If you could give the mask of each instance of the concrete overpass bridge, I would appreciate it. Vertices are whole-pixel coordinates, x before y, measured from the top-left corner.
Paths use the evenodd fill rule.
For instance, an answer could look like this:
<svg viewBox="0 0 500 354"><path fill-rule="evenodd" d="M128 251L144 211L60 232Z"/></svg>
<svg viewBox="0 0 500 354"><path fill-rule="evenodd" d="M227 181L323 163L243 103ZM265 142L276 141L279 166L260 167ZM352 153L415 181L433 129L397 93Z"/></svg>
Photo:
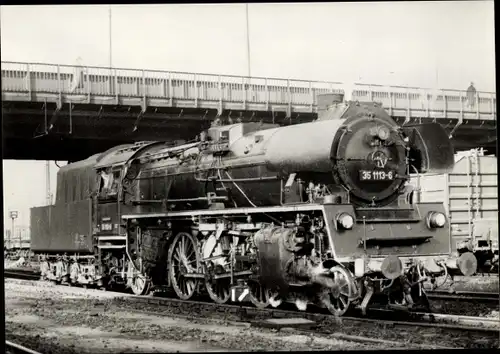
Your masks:
<svg viewBox="0 0 500 354"><path fill-rule="evenodd" d="M158 71L94 67L81 67L57 64L2 62L2 106L4 137L4 159L78 160L118 144L144 140L191 140L217 116L224 120L260 121L290 124L314 120L317 115L317 95L330 92L352 93L352 99L378 101L401 125L415 122L436 121L442 124L454 138L456 150L484 147L491 153L496 153L496 93L478 91L472 99L462 90L434 90L412 87L385 86L356 83L350 87L338 82L326 82Z"/></svg>

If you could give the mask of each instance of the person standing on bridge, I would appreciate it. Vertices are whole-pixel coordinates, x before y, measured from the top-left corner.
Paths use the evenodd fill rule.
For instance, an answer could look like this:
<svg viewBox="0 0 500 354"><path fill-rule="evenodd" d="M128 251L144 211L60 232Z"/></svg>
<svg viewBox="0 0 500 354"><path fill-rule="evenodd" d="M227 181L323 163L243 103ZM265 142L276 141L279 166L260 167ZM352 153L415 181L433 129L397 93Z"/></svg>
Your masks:
<svg viewBox="0 0 500 354"><path fill-rule="evenodd" d="M70 89L70 93L75 93L76 88L77 89L83 89L84 81L84 71L82 65L82 61L81 57L78 57L76 61L77 63L74 69L71 85Z"/></svg>
<svg viewBox="0 0 500 354"><path fill-rule="evenodd" d="M472 81L469 87L468 87L466 95L467 97L467 106L469 109L473 109L475 105L476 101L476 90Z"/></svg>

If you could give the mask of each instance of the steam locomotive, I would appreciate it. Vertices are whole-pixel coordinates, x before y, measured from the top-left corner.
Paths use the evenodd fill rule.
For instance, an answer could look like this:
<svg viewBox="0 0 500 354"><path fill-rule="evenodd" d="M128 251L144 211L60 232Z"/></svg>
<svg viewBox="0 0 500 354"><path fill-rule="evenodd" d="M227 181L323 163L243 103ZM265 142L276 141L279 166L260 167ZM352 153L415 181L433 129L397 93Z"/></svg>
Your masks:
<svg viewBox="0 0 500 354"><path fill-rule="evenodd" d="M378 103L345 101L341 95L330 95L328 105L313 122L284 126L262 123L215 124L192 142L174 145L164 142L147 142L120 146L63 167L58 171L56 205L32 208L32 250L41 256L41 271L45 279L110 288L121 283L140 296L155 288L170 288L181 299L186 300L205 292L217 303L249 300L258 307L279 306L283 301L295 303L301 311L312 303L340 316L353 307L365 309L372 302L381 301L387 305L411 308L427 302L422 282L434 282L438 275L460 273L471 276L476 270L477 261L472 253L452 255L449 222L442 202L414 203L408 198L407 183L410 173L444 172L453 167L454 157L451 143L441 125L432 123L399 127Z"/></svg>

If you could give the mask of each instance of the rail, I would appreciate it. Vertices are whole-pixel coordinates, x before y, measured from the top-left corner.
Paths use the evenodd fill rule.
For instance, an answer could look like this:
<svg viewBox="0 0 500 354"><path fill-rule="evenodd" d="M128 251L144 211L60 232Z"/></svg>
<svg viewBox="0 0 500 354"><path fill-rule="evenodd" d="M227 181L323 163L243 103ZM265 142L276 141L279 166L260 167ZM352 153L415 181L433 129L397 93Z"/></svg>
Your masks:
<svg viewBox="0 0 500 354"><path fill-rule="evenodd" d="M206 74L151 70L146 70L36 63L2 61L2 94L4 100L55 102L60 106L67 102L93 104L136 105L145 110L148 106L211 109L216 109L221 113L226 110L285 112L289 116L293 113L317 113L317 94L333 92L341 93L350 92L353 100L380 102L391 115L409 118L444 118L496 120L496 94L492 92L478 92L470 97L465 90L432 89L359 83L354 83L348 90L347 85L340 82L310 81L303 80Z"/></svg>
<svg viewBox="0 0 500 354"><path fill-rule="evenodd" d="M41 354L41 353L30 349L21 345L6 340L5 342L6 350L7 353L19 353L26 354L24 353L31 354Z"/></svg>
<svg viewBox="0 0 500 354"><path fill-rule="evenodd" d="M4 278L10 278L24 280L39 280L40 278L40 272L38 272L34 270L33 271L14 269L9 269L4 271Z"/></svg>

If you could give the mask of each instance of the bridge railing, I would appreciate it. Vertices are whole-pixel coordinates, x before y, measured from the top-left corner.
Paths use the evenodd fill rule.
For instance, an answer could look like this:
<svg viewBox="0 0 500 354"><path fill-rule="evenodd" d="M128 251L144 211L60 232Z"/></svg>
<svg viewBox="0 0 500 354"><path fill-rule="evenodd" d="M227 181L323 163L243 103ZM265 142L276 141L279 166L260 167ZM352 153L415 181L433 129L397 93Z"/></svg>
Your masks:
<svg viewBox="0 0 500 354"><path fill-rule="evenodd" d="M496 93L478 91L472 98L463 90L439 90L411 87L389 86L355 83L349 90L344 83L272 78L249 77L162 71L64 65L12 62L2 62L2 93L29 94L29 100L37 100L38 95L52 94L71 98L72 102L90 102L98 96L100 102L120 102L125 99L129 102L145 103L152 100L160 101L164 100L190 101L194 107L202 108L214 105L220 109L229 105L251 110L282 110L302 112L316 112L317 95L322 93L351 91L354 100L367 100L379 102L392 113L396 113L414 117L445 117L496 120Z"/></svg>

